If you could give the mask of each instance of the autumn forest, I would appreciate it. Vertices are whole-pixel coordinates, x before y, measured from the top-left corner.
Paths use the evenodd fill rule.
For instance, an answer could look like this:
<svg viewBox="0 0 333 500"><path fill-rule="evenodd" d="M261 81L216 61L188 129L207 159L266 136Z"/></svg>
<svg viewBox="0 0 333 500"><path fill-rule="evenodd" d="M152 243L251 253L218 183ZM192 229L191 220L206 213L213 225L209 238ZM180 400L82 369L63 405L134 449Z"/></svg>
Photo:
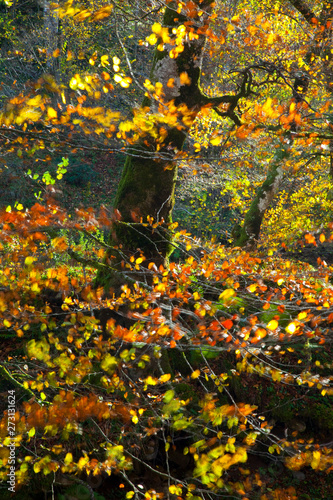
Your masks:
<svg viewBox="0 0 333 500"><path fill-rule="evenodd" d="M0 495L3 500L310 500L333 500L333 1L295 0L67 0L3 0L0 4Z"/></svg>

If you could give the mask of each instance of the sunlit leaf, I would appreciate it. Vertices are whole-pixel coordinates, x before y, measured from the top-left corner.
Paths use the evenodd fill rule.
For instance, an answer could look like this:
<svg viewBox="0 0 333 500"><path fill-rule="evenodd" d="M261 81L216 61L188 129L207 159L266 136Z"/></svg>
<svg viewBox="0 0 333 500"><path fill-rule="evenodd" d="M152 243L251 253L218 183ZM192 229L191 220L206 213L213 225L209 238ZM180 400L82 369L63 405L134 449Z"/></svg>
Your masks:
<svg viewBox="0 0 333 500"><path fill-rule="evenodd" d="M194 370L196 371L192 372L191 377L193 379L195 379L199 377L200 375L200 370L198 369L199 370Z"/></svg>
<svg viewBox="0 0 333 500"><path fill-rule="evenodd" d="M292 322L291 324L290 322L286 328L286 331L290 334L291 334L295 333L296 329L296 324Z"/></svg>
<svg viewBox="0 0 333 500"><path fill-rule="evenodd" d="M57 118L57 113L52 107L48 107L47 112L49 118L52 119Z"/></svg>

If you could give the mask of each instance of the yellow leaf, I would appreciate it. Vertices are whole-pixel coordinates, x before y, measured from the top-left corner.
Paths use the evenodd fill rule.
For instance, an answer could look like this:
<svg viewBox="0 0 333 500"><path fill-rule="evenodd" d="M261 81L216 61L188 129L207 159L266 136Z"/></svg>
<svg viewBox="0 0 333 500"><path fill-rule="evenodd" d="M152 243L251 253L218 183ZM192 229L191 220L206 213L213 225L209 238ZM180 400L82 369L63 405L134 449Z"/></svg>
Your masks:
<svg viewBox="0 0 333 500"><path fill-rule="evenodd" d="M278 321L274 320L272 320L267 324L267 328L270 330L275 330L278 326Z"/></svg>
<svg viewBox="0 0 333 500"><path fill-rule="evenodd" d="M150 376L148 376L145 380L145 384L150 385L156 385L157 381L157 379Z"/></svg>
<svg viewBox="0 0 333 500"><path fill-rule="evenodd" d="M36 258L31 256L29 256L25 258L25 265L28 266L32 265L35 260L36 262Z"/></svg>
<svg viewBox="0 0 333 500"><path fill-rule="evenodd" d="M272 370L271 374L272 376L272 380L274 381L278 381L278 383L281 379L281 372L277 370L273 369L275 370Z"/></svg>
<svg viewBox="0 0 333 500"><path fill-rule="evenodd" d="M274 43L275 37L273 33L270 33L267 39L267 43L271 45L272 44Z"/></svg>
<svg viewBox="0 0 333 500"><path fill-rule="evenodd" d="M296 331L296 324L292 322L292 323L289 324L286 328L287 333L292 334Z"/></svg>
<svg viewBox="0 0 333 500"><path fill-rule="evenodd" d="M151 28L153 33L157 34L157 35L161 32L162 28L162 26L158 23L154 23Z"/></svg>
<svg viewBox="0 0 333 500"><path fill-rule="evenodd" d="M301 320L306 318L307 317L307 313L306 312L302 312L298 314L298 319Z"/></svg>
<svg viewBox="0 0 333 500"><path fill-rule="evenodd" d="M132 81L133 80L129 77L125 77L120 83L121 87L126 88L128 88L130 84Z"/></svg>
<svg viewBox="0 0 333 500"><path fill-rule="evenodd" d="M214 146L216 146L220 144L222 140L222 136L217 136L219 137L216 137L210 140L210 143Z"/></svg>
<svg viewBox="0 0 333 500"><path fill-rule="evenodd" d="M39 289L38 282L37 284L36 282L32 284L31 287L31 291L38 293L40 292L40 287Z"/></svg>
<svg viewBox="0 0 333 500"><path fill-rule="evenodd" d="M29 437L33 437L35 434L35 427L33 427L29 430L28 435Z"/></svg>
<svg viewBox="0 0 333 500"><path fill-rule="evenodd" d="M178 498L181 494L182 496L182 489L181 485L170 485L169 488L169 492L173 495L178 495Z"/></svg>
<svg viewBox="0 0 333 500"><path fill-rule="evenodd" d="M194 292L193 295L194 300L197 301L200 299L200 296L198 292Z"/></svg>
<svg viewBox="0 0 333 500"><path fill-rule="evenodd" d="M320 463L320 458L321 454L320 451L314 451L313 454L313 458L311 462L311 466L313 469L317 469Z"/></svg>
<svg viewBox="0 0 333 500"><path fill-rule="evenodd" d="M34 472L36 473L40 472L41 468L41 464L40 461L38 462L36 462L33 467Z"/></svg>
<svg viewBox="0 0 333 500"><path fill-rule="evenodd" d="M9 328L11 326L11 322L9 320L5 319L3 322L4 326L7 328Z"/></svg>
<svg viewBox="0 0 333 500"><path fill-rule="evenodd" d="M57 114L56 109L55 111L52 107L48 107L47 112L49 118L52 119L57 118Z"/></svg>
<svg viewBox="0 0 333 500"><path fill-rule="evenodd" d="M42 99L42 96L40 95L38 95L26 101L26 104L30 106L37 106L41 103Z"/></svg>
<svg viewBox="0 0 333 500"><path fill-rule="evenodd" d="M110 64L110 62L108 60L108 55L105 55L101 56L101 65L104 67Z"/></svg>
<svg viewBox="0 0 333 500"><path fill-rule="evenodd" d="M65 465L67 465L73 462L73 457L72 453L67 453L65 458L64 461Z"/></svg>
<svg viewBox="0 0 333 500"><path fill-rule="evenodd" d="M269 97L264 104L262 108L262 111L266 114L270 114L271 109L273 100Z"/></svg>
<svg viewBox="0 0 333 500"><path fill-rule="evenodd" d="M89 462L89 457L86 455L85 457L81 457L78 462L77 465L80 471L81 470L82 470L85 465Z"/></svg>
<svg viewBox="0 0 333 500"><path fill-rule="evenodd" d="M110 371L108 370L114 371L117 366L118 363L116 358L115 357L110 355L111 354L106 354L101 363L101 368L106 371Z"/></svg>
<svg viewBox="0 0 333 500"><path fill-rule="evenodd" d="M146 39L150 45L153 45L157 43L157 38L155 34L151 34L150 36L146 37Z"/></svg>
<svg viewBox="0 0 333 500"><path fill-rule="evenodd" d="M196 370L191 374L191 378L194 379L198 378L200 375L200 370L198 369Z"/></svg>
<svg viewBox="0 0 333 500"><path fill-rule="evenodd" d="M255 284L251 284L251 285L247 287L247 290L252 293L255 292L255 291L257 287L257 285Z"/></svg>
<svg viewBox="0 0 333 500"><path fill-rule="evenodd" d="M159 379L161 383L164 383L168 381L169 379L170 381L171 375L172 374L168 373L163 375L159 378Z"/></svg>
<svg viewBox="0 0 333 500"><path fill-rule="evenodd" d="M236 293L234 289L226 289L220 294L219 299L220 300L226 300L236 295Z"/></svg>

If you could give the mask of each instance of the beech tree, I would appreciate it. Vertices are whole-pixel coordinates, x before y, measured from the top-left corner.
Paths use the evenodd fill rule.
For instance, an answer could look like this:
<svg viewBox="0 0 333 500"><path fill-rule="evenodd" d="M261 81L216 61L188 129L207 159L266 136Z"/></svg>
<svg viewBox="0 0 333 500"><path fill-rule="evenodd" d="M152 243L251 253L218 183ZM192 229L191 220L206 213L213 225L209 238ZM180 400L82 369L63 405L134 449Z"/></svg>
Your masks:
<svg viewBox="0 0 333 500"><path fill-rule="evenodd" d="M331 91L331 84L332 80L330 70L331 64L329 52L330 41L329 41L332 19L332 2L322 2L320 13L316 14L312 11L312 7L305 2L289 1L290 5L294 10L295 15L299 15L299 21L309 33L308 41L298 68L294 68L289 77L290 79L289 89L291 100L290 111L290 119L286 122L279 122L282 126L280 133L284 133L285 143L281 151L277 153L270 165L267 178L258 190L245 217L242 225L235 233L234 243L243 246L258 241L262 222L266 212L280 188L283 179L288 169L285 168L283 160L290 157L298 139L302 142L305 136L309 135L309 124L312 119L308 116L305 120L305 115L309 110L308 104L312 98L307 93L307 89L311 84L311 80L317 78L320 73L321 92L329 98ZM303 161L307 162L311 156L309 150ZM312 134L316 134L315 129Z"/></svg>
<svg viewBox="0 0 333 500"><path fill-rule="evenodd" d="M127 157L117 193L114 207L117 215L111 234L110 246L122 246L122 252L109 255L115 259L111 262L123 261L124 253L131 255L138 250L143 252L147 263L164 264L173 249L171 242L173 233L169 230L174 202L174 194L177 175L177 166L185 140L198 114L204 109L213 108L218 111L221 104L228 106L221 115L231 118L236 124L240 123L235 111L239 101L251 92L249 74L244 70L238 91L234 94L212 97L205 95L200 87L200 70L206 39L211 36L210 21L213 11L214 2L200 0L182 5L177 2L167 2L162 24L157 23L153 25L150 41L157 44L151 72L151 80L140 110L134 110L134 116L140 116L145 123L146 132L140 140L127 149ZM96 280L104 285L111 278L102 273ZM116 283L119 278L117 267L108 285ZM151 224L157 224L157 229L152 233ZM150 222L148 228L147 218Z"/></svg>

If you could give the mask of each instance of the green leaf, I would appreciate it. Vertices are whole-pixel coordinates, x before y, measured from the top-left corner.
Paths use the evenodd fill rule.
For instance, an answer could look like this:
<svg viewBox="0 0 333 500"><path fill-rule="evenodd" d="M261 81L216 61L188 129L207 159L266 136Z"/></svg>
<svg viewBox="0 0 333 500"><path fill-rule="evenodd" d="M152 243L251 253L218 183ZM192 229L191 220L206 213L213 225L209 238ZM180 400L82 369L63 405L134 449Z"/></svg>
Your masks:
<svg viewBox="0 0 333 500"><path fill-rule="evenodd" d="M165 403L169 403L174 397L175 393L173 390L169 390L165 392L164 399Z"/></svg>

